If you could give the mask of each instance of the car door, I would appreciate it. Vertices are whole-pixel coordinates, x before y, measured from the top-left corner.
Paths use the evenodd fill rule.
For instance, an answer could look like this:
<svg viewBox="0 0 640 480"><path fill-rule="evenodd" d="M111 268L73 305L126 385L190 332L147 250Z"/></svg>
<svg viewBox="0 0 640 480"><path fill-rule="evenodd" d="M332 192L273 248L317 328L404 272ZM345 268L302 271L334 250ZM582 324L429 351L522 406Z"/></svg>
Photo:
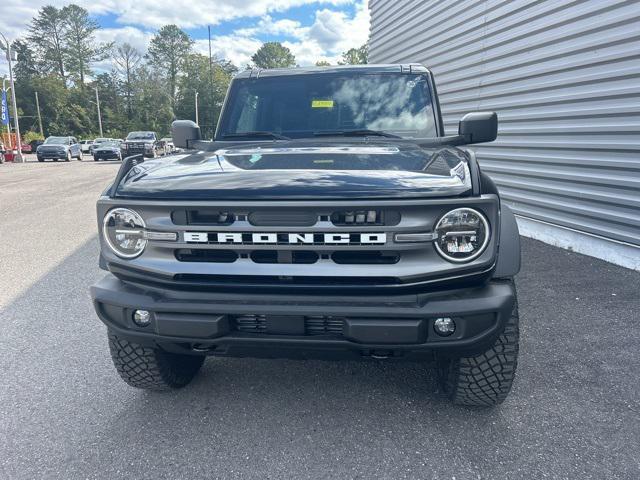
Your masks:
<svg viewBox="0 0 640 480"><path fill-rule="evenodd" d="M70 148L73 157L79 157L81 153L80 146L76 138L72 137L70 139L71 145L70 143Z"/></svg>

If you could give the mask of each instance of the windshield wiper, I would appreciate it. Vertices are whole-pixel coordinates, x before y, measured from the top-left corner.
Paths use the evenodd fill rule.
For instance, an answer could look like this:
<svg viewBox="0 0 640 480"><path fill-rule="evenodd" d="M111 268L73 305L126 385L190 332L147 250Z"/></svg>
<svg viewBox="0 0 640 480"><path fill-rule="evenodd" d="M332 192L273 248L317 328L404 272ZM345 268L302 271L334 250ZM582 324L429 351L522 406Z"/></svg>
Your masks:
<svg viewBox="0 0 640 480"><path fill-rule="evenodd" d="M379 130L361 129L357 129L353 130L336 130L322 131L314 132L314 136L379 136L391 138L402 138L402 137L383 131Z"/></svg>
<svg viewBox="0 0 640 480"><path fill-rule="evenodd" d="M281 135L277 133L268 131L247 131L245 132L240 132L223 134L221 138L240 138L263 137L269 137L273 139L282 140L291 140L291 138L286 136Z"/></svg>

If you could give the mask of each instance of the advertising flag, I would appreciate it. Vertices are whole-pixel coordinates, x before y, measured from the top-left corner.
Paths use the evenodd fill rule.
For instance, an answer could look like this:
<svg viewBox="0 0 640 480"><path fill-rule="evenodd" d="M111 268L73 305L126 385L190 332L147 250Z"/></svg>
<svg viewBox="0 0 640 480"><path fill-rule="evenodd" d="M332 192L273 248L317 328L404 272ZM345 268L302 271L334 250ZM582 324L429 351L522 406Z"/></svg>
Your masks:
<svg viewBox="0 0 640 480"><path fill-rule="evenodd" d="M9 125L9 111L7 105L6 91L2 91L1 113L1 123L4 127L5 126Z"/></svg>

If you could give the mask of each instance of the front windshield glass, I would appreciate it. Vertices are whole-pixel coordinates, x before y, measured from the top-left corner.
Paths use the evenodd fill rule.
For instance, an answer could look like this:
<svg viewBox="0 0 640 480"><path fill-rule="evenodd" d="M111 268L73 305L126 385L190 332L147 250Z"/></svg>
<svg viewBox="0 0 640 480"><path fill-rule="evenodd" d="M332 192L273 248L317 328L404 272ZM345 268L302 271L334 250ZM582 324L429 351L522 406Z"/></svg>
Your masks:
<svg viewBox="0 0 640 480"><path fill-rule="evenodd" d="M113 141L107 141L103 143L102 142L101 147L119 147L119 142Z"/></svg>
<svg viewBox="0 0 640 480"><path fill-rule="evenodd" d="M68 138L66 137L48 137L44 142L44 144L49 145L64 145L68 144Z"/></svg>
<svg viewBox="0 0 640 480"><path fill-rule="evenodd" d="M96 138L93 143L96 144L104 143L105 142L109 140L105 138Z"/></svg>
<svg viewBox="0 0 640 480"><path fill-rule="evenodd" d="M151 132L132 132L127 136L127 140L153 140L155 135Z"/></svg>
<svg viewBox="0 0 640 480"><path fill-rule="evenodd" d="M377 130L408 138L437 136L434 116L427 76L420 74L388 74L337 73L333 74L308 74L236 80L232 89L229 107L222 120L218 138L245 132L272 132L289 137L298 138L333 132L347 132L355 130Z"/></svg>

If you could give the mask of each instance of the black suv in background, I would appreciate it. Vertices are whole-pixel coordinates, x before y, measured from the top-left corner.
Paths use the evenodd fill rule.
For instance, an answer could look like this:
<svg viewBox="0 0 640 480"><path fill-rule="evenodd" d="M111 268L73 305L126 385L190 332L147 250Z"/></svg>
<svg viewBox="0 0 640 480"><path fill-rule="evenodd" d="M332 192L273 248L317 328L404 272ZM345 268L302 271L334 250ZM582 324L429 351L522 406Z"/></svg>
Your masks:
<svg viewBox="0 0 640 480"><path fill-rule="evenodd" d="M142 155L145 157L154 158L163 153L165 153L156 133L152 131L135 131L128 134L122 147L123 156Z"/></svg>
<svg viewBox="0 0 640 480"><path fill-rule="evenodd" d="M162 161L127 158L112 185L99 200L97 207L101 244L100 267L111 272L90 289L97 314L108 327L109 346L116 369L126 382L138 388L163 389L182 387L195 377L206 356L233 356L434 361L445 393L457 404L490 406L502 402L510 391L517 368L519 321L514 278L520 267L520 242L514 214L501 200L494 182L482 171L469 144L494 141L497 134L497 115L492 112L469 113L460 120L458 135L445 135L433 74L423 66L416 64L246 71L233 79L213 142L201 141L199 127L190 121L173 122L174 146L191 151Z"/></svg>

